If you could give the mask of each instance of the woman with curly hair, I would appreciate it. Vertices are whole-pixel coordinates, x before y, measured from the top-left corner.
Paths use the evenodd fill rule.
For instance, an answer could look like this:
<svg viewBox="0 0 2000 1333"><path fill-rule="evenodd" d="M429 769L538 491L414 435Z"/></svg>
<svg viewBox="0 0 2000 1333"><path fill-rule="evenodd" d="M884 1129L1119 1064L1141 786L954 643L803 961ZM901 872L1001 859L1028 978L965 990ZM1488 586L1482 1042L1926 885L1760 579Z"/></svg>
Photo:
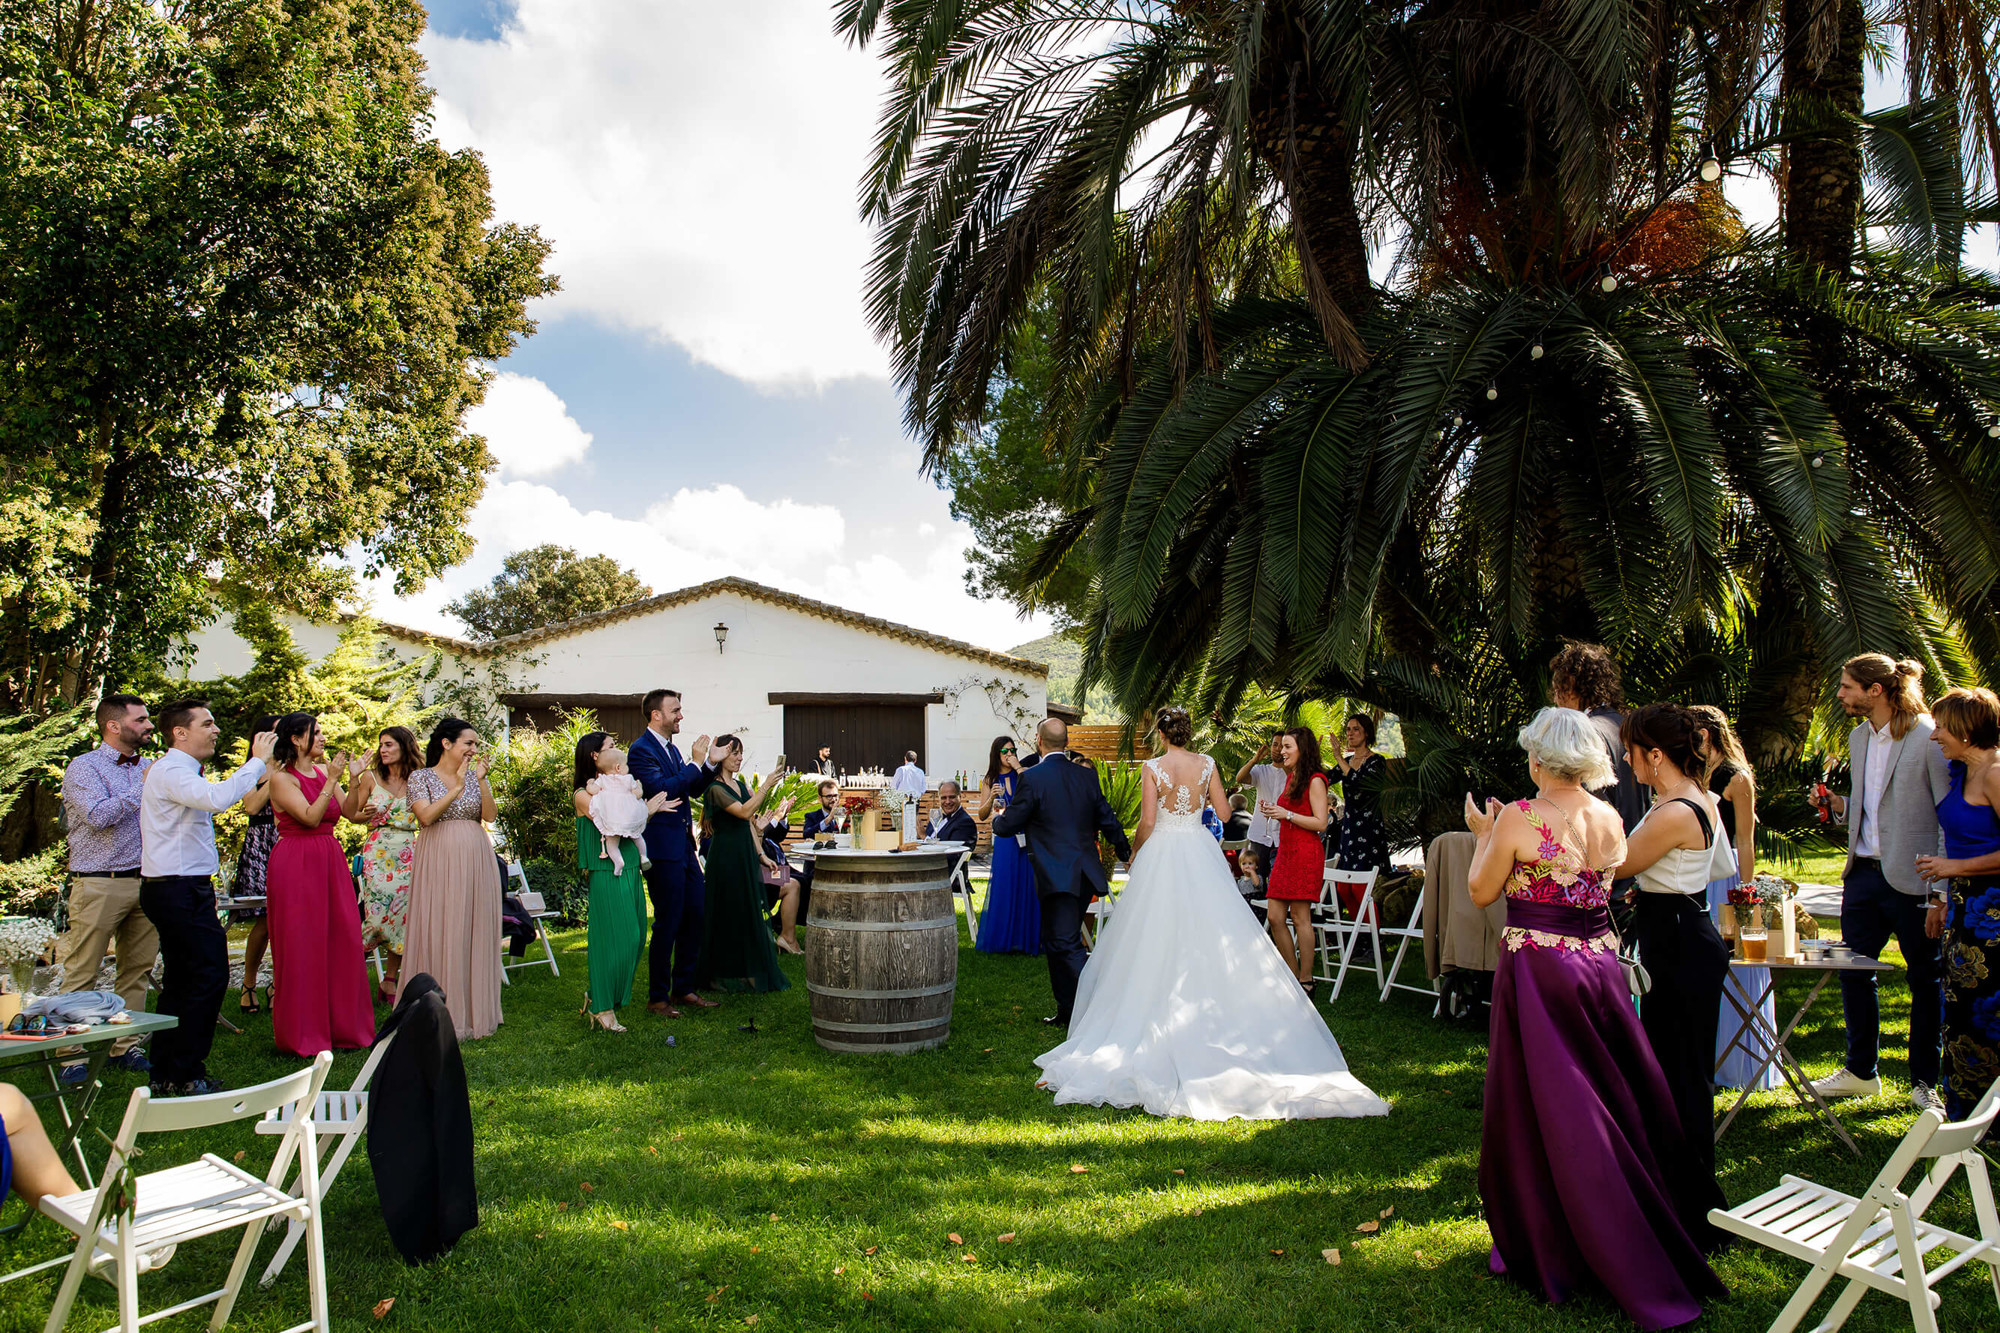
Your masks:
<svg viewBox="0 0 2000 1333"><path fill-rule="evenodd" d="M1943 1093L1948 1119L1966 1118L2000 1073L2000 698L1987 689L1954 689L1933 704L1934 739L1949 767L1951 788L1937 806L1946 855L1917 857L1918 871L1926 881L1947 883L1948 901L1930 906L1926 932L1943 940Z"/></svg>

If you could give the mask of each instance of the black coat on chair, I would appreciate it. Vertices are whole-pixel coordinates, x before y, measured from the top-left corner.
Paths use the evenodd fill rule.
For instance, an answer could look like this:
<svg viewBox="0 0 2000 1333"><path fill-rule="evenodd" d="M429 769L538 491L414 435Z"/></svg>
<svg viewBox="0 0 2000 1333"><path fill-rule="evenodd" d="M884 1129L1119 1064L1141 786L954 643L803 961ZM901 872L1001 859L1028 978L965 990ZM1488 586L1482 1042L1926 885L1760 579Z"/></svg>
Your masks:
<svg viewBox="0 0 2000 1333"><path fill-rule="evenodd" d="M376 1034L378 1043L394 1034L396 1039L375 1072L370 1088L367 1149L386 1226L393 1243L408 1263L423 1263L450 1250L465 1232L478 1224L472 1127L466 1078L453 1022L441 989L427 972L406 981L398 1005Z"/></svg>

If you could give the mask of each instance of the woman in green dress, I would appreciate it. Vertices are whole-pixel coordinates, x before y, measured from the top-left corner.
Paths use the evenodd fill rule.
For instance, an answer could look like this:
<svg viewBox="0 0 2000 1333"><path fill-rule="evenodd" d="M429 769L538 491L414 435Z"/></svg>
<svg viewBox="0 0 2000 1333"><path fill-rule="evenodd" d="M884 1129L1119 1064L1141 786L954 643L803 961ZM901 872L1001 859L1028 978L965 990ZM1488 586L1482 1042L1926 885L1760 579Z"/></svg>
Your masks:
<svg viewBox="0 0 2000 1333"><path fill-rule="evenodd" d="M784 774L781 763L754 792L738 775L745 756L739 739L724 735L715 741L709 756L720 768L704 795L704 811L711 833L705 869L707 907L704 950L696 984L702 989L718 988L728 991L779 991L791 984L779 968L776 948L766 918L766 896L761 873L769 865L760 849L755 816Z"/></svg>
<svg viewBox="0 0 2000 1333"><path fill-rule="evenodd" d="M599 775L625 772L625 758L608 732L596 731L581 737L575 750L574 793L579 867L588 875L588 989L585 1011L598 1026L613 1032L627 1031L617 1020L616 1008L631 1001L635 974L646 937L647 918L640 849L632 845L624 849L622 870L616 867L590 814L589 783ZM680 802L660 793L646 803L649 814L677 808Z"/></svg>

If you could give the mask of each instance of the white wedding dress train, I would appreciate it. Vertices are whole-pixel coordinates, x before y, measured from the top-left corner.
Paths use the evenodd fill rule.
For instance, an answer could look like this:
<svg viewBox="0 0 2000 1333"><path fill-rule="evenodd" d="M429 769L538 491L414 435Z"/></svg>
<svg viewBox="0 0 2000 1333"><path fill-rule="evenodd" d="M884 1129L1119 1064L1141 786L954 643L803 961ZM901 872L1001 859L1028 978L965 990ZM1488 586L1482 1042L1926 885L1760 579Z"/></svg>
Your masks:
<svg viewBox="0 0 2000 1333"><path fill-rule="evenodd" d="M1337 1042L1238 892L1224 854L1200 820L1213 759L1204 767L1199 799L1186 787L1170 786L1156 762L1148 760L1161 793L1154 831L1132 861L1130 877L1081 975L1068 1040L1036 1059L1057 1103L1141 1107L1156 1115L1204 1120L1352 1117L1388 1114L1389 1105L1350 1073Z"/></svg>

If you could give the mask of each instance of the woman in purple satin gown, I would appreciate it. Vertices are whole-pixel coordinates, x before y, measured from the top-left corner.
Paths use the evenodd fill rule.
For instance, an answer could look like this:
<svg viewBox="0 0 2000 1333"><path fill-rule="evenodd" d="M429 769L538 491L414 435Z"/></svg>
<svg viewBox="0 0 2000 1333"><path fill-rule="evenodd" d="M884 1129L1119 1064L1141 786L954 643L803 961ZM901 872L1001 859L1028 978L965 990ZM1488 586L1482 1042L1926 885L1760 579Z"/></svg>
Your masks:
<svg viewBox="0 0 2000 1333"><path fill-rule="evenodd" d="M1493 989L1479 1181L1494 1246L1490 1263L1557 1304L1594 1280L1642 1330L1670 1328L1699 1318L1702 1299L1725 1292L1702 1253L1711 1233L1702 1196L1681 1187L1692 1159L1670 1093L1632 1005L1606 906L1614 869L1625 856L1619 813L1585 789L1610 785L1609 754L1589 717L1573 710L1544 709L1520 735L1538 796L1504 807L1490 797L1483 811L1467 796L1467 823L1479 839L1468 882L1476 906L1507 895L1508 921Z"/></svg>

